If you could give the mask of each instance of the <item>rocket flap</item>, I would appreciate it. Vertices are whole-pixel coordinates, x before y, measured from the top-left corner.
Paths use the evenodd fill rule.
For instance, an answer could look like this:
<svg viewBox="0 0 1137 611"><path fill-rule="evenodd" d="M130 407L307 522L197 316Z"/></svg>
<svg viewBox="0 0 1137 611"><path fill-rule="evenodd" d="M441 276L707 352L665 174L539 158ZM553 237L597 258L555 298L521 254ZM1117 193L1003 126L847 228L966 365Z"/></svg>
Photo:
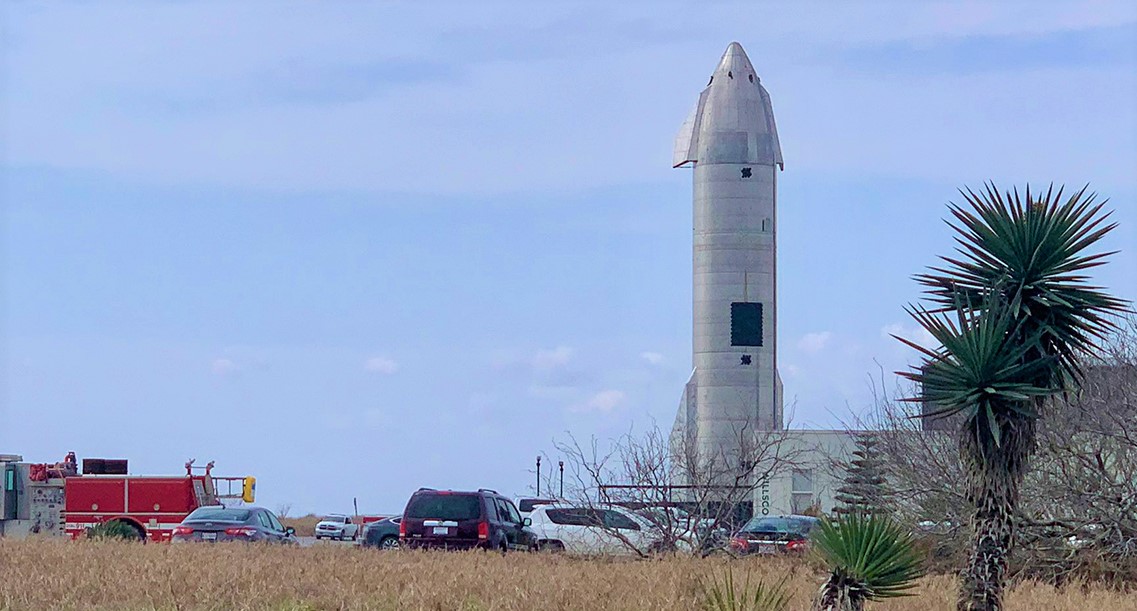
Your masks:
<svg viewBox="0 0 1137 611"><path fill-rule="evenodd" d="M702 116L709 89L709 87L701 93L698 101L684 122L676 138L673 156L673 168L683 167L697 161L698 139L702 120Z"/></svg>
<svg viewBox="0 0 1137 611"><path fill-rule="evenodd" d="M772 110L772 104L768 93L765 88L760 86L759 89L762 101L762 105L766 112L768 140L770 147L770 153L772 154L774 163L782 170L784 170L784 164L775 122Z"/></svg>

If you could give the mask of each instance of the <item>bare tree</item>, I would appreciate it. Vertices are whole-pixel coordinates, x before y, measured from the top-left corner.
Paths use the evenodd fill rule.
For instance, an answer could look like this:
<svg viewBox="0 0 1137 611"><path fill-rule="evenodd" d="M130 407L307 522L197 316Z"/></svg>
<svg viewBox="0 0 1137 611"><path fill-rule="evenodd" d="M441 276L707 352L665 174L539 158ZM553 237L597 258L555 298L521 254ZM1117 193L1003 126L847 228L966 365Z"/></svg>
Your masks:
<svg viewBox="0 0 1137 611"><path fill-rule="evenodd" d="M706 555L725 542L727 533L750 514L755 495L776 471L789 468L802 451L785 442L792 432L784 430L766 431L740 425L732 432L733 437L719 452L707 452L682 439L670 439L654 424L642 434L628 433L609 443L601 443L594 438L584 445L570 434L566 441L554 443L566 464L566 502L585 508L622 507L637 511L651 526L656 540L651 550L635 550L641 554L653 551L687 551ZM631 544L617 529L613 529L612 536Z"/></svg>
<svg viewBox="0 0 1137 611"><path fill-rule="evenodd" d="M1034 572L1045 572L1042 576L1060 580L1070 573L1090 569L1103 574L1127 574L1137 576L1137 316L1125 319L1099 359L1083 363L1084 379L1079 394L1054 400L1063 404L1049 406L1046 425L1038 431L1039 457L1027 482L1034 501L1025 519L1024 547L1032 549L1035 562Z"/></svg>
<svg viewBox="0 0 1137 611"><path fill-rule="evenodd" d="M1023 484L1019 518L1021 528L1019 545L1011 561L1014 578L1033 577L1059 582L1074 574L1108 578L1137 577L1137 317L1131 315L1122 322L1099 358L1081 363L1086 376L1078 394L1054 398L1038 431L1038 450ZM870 418L882 448L888 483L894 495L897 518L922 528L933 553L932 568L958 568L967 543L963 531L969 506L959 485L963 475L951 427L927 427L919 407L897 401L894 397L918 394L902 387L887 393L880 382Z"/></svg>

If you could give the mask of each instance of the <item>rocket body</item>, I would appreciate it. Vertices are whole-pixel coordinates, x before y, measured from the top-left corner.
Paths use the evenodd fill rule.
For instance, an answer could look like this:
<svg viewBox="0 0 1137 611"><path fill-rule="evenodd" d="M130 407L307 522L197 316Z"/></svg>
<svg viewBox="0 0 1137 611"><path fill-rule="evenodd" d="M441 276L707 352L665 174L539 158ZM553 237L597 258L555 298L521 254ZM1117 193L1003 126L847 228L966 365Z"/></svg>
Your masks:
<svg viewBox="0 0 1137 611"><path fill-rule="evenodd" d="M681 399L671 443L682 442L695 449L700 457L722 459L728 464L746 460L746 439L756 432L782 429L782 399L776 359L776 287L777 173L782 167L782 158L769 96L740 44L731 43L676 139L674 167L693 167L693 372Z"/></svg>

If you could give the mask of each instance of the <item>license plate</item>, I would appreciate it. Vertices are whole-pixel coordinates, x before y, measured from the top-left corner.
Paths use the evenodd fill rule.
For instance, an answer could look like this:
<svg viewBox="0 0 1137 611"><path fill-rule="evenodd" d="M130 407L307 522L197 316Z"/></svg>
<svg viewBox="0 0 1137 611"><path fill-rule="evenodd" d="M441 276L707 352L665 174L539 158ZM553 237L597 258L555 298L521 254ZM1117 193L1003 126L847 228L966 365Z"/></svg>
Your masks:
<svg viewBox="0 0 1137 611"><path fill-rule="evenodd" d="M758 552L761 554L775 554L777 550L776 544L770 543L760 543L758 547Z"/></svg>
<svg viewBox="0 0 1137 611"><path fill-rule="evenodd" d="M201 536L203 540L216 540L218 534L214 533L202 533Z"/></svg>
<svg viewBox="0 0 1137 611"><path fill-rule="evenodd" d="M433 535L449 535L449 527L433 527Z"/></svg>

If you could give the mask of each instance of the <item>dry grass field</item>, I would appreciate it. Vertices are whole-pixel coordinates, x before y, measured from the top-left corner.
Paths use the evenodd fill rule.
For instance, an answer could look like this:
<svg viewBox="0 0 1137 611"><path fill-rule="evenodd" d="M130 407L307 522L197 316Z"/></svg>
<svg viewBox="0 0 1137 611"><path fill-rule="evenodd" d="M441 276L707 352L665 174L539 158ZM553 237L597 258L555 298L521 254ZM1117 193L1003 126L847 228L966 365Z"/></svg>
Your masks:
<svg viewBox="0 0 1137 611"><path fill-rule="evenodd" d="M593 560L553 555L423 552L381 552L345 546L318 546L304 549L238 545L174 545L44 540L0 541L0 609L6 610L288 610L359 609L484 611L702 609L699 577L722 574L730 567L739 582L748 571L754 578L777 580L786 577L795 597L791 609L808 610L809 599L822 577L805 563L787 561L672 558L660 560ZM1041 611L1137 611L1137 596L1091 585L1058 590L1037 584L1022 584L1010 593L1008 610ZM953 609L954 581L949 576L922 579L916 597L869 605L871 610L926 610Z"/></svg>
<svg viewBox="0 0 1137 611"><path fill-rule="evenodd" d="M315 532L315 528L321 517L313 514L309 514L304 516L290 517L280 517L279 519L284 526L295 528L297 536L314 536Z"/></svg>

